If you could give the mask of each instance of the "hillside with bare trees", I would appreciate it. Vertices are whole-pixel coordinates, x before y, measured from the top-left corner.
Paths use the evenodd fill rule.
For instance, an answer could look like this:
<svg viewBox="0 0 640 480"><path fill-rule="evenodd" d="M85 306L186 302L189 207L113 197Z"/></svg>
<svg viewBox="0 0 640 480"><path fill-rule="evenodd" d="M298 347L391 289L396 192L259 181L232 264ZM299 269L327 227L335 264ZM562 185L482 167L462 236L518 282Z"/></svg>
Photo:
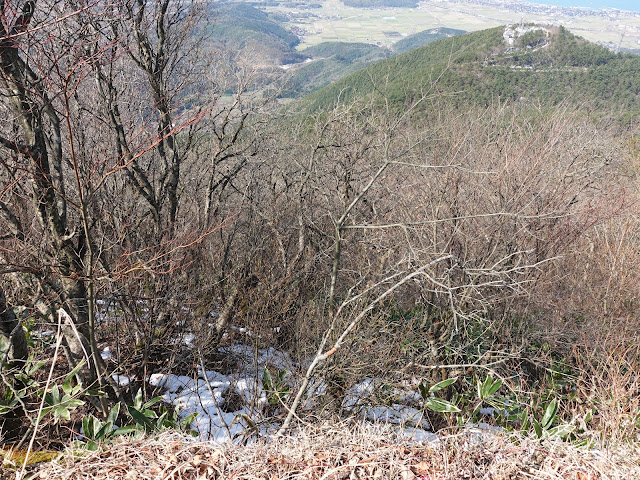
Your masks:
<svg viewBox="0 0 640 480"><path fill-rule="evenodd" d="M317 472L295 473L303 478L381 478L481 478L491 472L468 465L492 465L503 479L533 469L548 473L575 460L577 467L553 478L630 478L638 439L639 218L637 84L623 88L638 59L610 53L563 31L531 28L506 55L504 28L444 39L353 74L301 101L280 102L277 89L263 89L259 73L221 47L206 42L207 5L199 2L124 0L110 2L0 1L0 178L0 426L5 475L61 477L83 458L104 458L146 442L151 460L164 444L168 460L151 478L226 478L234 472L258 478L220 459L248 462L235 448L283 448L284 463L269 449L269 464L309 463L286 443L318 434ZM475 440L503 446L508 436L528 455L513 456L512 474L503 463L485 463ZM341 469L355 458L342 451L332 464L330 446L359 442L356 426L384 429L381 439L359 444L362 452L345 477ZM166 434L199 436L198 465L182 471L184 451L164 438ZM625 93L596 95L586 79ZM340 424L345 436L335 444L325 429ZM383 438L393 439L406 450L385 450ZM366 465L376 447L385 463ZM65 478L107 478L96 470L89 477L76 472ZM420 458L432 440L438 455ZM294 474L269 467L274 479ZM437 470L449 460L460 470ZM572 71L570 77L542 72Z"/></svg>

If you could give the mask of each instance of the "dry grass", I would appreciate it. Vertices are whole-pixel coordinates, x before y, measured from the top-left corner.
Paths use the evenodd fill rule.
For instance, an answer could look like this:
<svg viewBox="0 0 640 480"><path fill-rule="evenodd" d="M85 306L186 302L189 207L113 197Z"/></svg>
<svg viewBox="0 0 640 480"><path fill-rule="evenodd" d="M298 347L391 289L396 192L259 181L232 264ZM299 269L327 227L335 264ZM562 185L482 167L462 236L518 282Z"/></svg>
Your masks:
<svg viewBox="0 0 640 480"><path fill-rule="evenodd" d="M487 432L481 434L468 430L441 437L441 443L422 445L400 439L389 429L367 426L326 425L302 429L294 436L254 443L248 446L216 445L191 441L169 433L158 437L121 441L98 452L64 455L61 460L41 467L35 478L76 479L198 480L211 479L314 479L318 480L361 479L441 480L476 479L564 479L587 480L640 478L640 450L595 451L583 450L558 442L540 442Z"/></svg>

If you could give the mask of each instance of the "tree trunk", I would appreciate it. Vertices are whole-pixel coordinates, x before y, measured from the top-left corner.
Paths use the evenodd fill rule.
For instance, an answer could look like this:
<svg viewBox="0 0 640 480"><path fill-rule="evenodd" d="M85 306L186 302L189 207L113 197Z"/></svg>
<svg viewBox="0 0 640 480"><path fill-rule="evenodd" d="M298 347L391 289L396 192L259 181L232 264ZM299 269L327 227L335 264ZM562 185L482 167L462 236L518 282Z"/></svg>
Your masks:
<svg viewBox="0 0 640 480"><path fill-rule="evenodd" d="M9 341L9 348L11 351L5 354L9 361L9 366L19 366L25 362L28 356L28 348L25 334L23 329L12 309L7 306L6 299L3 289L0 286L0 331Z"/></svg>

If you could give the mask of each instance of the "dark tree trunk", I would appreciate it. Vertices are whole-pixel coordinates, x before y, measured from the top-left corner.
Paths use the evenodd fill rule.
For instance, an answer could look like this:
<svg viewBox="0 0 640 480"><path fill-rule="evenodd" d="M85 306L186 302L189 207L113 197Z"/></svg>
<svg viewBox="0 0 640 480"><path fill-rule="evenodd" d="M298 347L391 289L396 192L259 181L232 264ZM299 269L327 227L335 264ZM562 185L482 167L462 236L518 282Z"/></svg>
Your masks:
<svg viewBox="0 0 640 480"><path fill-rule="evenodd" d="M26 361L28 354L28 348L25 334L23 329L12 309L7 306L6 299L3 289L0 286L0 332L9 340L10 350L7 354L10 366L18 366Z"/></svg>

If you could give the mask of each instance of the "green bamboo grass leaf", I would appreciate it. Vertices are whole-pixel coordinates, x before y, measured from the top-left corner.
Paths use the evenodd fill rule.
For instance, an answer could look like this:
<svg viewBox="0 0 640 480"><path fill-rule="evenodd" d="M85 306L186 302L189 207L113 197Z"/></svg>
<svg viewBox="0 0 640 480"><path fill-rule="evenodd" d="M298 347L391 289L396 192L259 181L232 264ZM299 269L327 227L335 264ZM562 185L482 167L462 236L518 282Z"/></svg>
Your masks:
<svg viewBox="0 0 640 480"><path fill-rule="evenodd" d="M555 420L557 414L558 408L558 403L554 398L547 407L541 423L542 430L548 430L552 425Z"/></svg>
<svg viewBox="0 0 640 480"><path fill-rule="evenodd" d="M454 377L440 382L434 385L428 389L429 394L430 393L434 393L448 387L457 381L458 377Z"/></svg>
<svg viewBox="0 0 640 480"><path fill-rule="evenodd" d="M460 412L460 409L451 403L445 400L437 398L429 398L425 403L426 407L436 412L443 413L456 413Z"/></svg>

